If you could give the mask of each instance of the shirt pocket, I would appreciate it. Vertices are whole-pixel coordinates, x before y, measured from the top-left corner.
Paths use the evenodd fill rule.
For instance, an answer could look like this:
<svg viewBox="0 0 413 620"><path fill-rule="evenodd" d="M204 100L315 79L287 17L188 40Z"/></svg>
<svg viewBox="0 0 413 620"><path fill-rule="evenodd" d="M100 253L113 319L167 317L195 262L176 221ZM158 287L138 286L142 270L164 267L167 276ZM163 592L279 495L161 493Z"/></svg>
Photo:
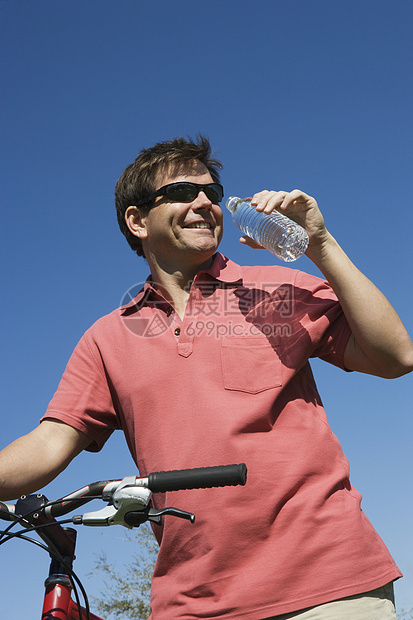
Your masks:
<svg viewBox="0 0 413 620"><path fill-rule="evenodd" d="M223 381L225 389L245 392L255 394L282 385L282 376L281 361L273 347L265 337L224 337L221 346L221 354Z"/></svg>

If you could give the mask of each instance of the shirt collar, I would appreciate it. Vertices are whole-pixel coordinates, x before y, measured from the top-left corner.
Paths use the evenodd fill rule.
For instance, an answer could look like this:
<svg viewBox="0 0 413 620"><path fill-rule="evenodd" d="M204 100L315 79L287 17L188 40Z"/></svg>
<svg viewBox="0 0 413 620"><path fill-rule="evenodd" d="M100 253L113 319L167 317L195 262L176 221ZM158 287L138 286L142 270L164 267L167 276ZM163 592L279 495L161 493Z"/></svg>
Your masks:
<svg viewBox="0 0 413 620"><path fill-rule="evenodd" d="M143 287L135 297L128 303L124 305L119 308L121 314L127 314L131 311L134 310L138 311L148 298L152 295L157 295L157 294L152 285L151 276L148 276Z"/></svg>
<svg viewBox="0 0 413 620"><path fill-rule="evenodd" d="M218 252L213 257L213 259L210 268L199 273L197 277L201 274L208 274L215 279L225 283L233 283L242 279L242 272L241 267Z"/></svg>
<svg viewBox="0 0 413 620"><path fill-rule="evenodd" d="M213 258L211 265L208 269L202 271L197 274L196 279L202 275L207 274L213 278L224 283L234 283L242 280L242 271L241 267L217 251ZM121 314L126 313L132 309L139 310L148 298L152 296L159 296L153 287L151 275L149 275L143 287L135 297L127 304L120 307Z"/></svg>

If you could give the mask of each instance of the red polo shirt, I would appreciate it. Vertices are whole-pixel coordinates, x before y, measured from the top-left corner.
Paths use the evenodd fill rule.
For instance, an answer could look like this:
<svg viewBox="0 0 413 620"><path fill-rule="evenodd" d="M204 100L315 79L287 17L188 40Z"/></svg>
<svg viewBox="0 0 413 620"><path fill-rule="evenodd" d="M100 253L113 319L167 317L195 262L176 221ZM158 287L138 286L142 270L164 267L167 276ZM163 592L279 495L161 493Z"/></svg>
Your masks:
<svg viewBox="0 0 413 620"><path fill-rule="evenodd" d="M210 269L197 275L192 286L183 322L165 300L155 292L149 281L133 301L96 322L81 339L72 356L45 417L61 420L87 434L94 442L90 449L100 449L114 429L122 428L142 476L153 471L245 462L249 468L247 486L166 493L155 497L157 506L174 505L197 514L195 524L169 517L156 532L161 545L152 585L153 620L212 618L258 620L377 588L401 575L390 554L360 508L361 496L349 483L349 465L329 425L307 359L316 356L343 368L343 355L350 331L333 291L325 281L286 267L240 267L217 253Z"/></svg>

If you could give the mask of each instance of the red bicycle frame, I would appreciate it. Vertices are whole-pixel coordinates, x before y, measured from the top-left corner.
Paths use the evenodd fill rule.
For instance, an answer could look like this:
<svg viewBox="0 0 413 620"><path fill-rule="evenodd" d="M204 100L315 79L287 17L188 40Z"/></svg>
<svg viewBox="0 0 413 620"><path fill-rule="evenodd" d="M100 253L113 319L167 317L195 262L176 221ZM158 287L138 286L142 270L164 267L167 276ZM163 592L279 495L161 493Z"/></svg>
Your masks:
<svg viewBox="0 0 413 620"><path fill-rule="evenodd" d="M53 544L62 560L57 557L52 557L50 565L49 575L45 582L45 593L41 620L102 620L101 618L89 612L84 608L79 606L71 597L73 588L72 581L69 575L75 556L75 551L77 531L72 528L63 527L56 522L49 528L48 537L53 536L49 540L49 544Z"/></svg>
<svg viewBox="0 0 413 620"><path fill-rule="evenodd" d="M56 581L53 581L53 577L49 577L45 584L45 594L42 615L42 620L87 620L103 620L89 611L89 616L87 616L87 612L85 608L81 607L80 612L77 604L72 600L71 596L72 586L68 578L65 584L61 575L56 576Z"/></svg>

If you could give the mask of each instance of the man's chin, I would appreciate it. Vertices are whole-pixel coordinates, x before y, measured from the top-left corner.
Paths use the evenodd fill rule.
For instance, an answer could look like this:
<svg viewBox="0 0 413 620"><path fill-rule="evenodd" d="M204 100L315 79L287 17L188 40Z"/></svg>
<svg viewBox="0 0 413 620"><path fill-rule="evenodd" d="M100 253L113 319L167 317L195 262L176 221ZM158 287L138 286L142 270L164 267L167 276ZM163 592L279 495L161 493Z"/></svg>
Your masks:
<svg viewBox="0 0 413 620"><path fill-rule="evenodd" d="M190 256L192 260L196 262L200 266L204 266L212 257L216 252L218 248L218 244L208 245L198 245L192 246L187 248L186 252L186 256Z"/></svg>

